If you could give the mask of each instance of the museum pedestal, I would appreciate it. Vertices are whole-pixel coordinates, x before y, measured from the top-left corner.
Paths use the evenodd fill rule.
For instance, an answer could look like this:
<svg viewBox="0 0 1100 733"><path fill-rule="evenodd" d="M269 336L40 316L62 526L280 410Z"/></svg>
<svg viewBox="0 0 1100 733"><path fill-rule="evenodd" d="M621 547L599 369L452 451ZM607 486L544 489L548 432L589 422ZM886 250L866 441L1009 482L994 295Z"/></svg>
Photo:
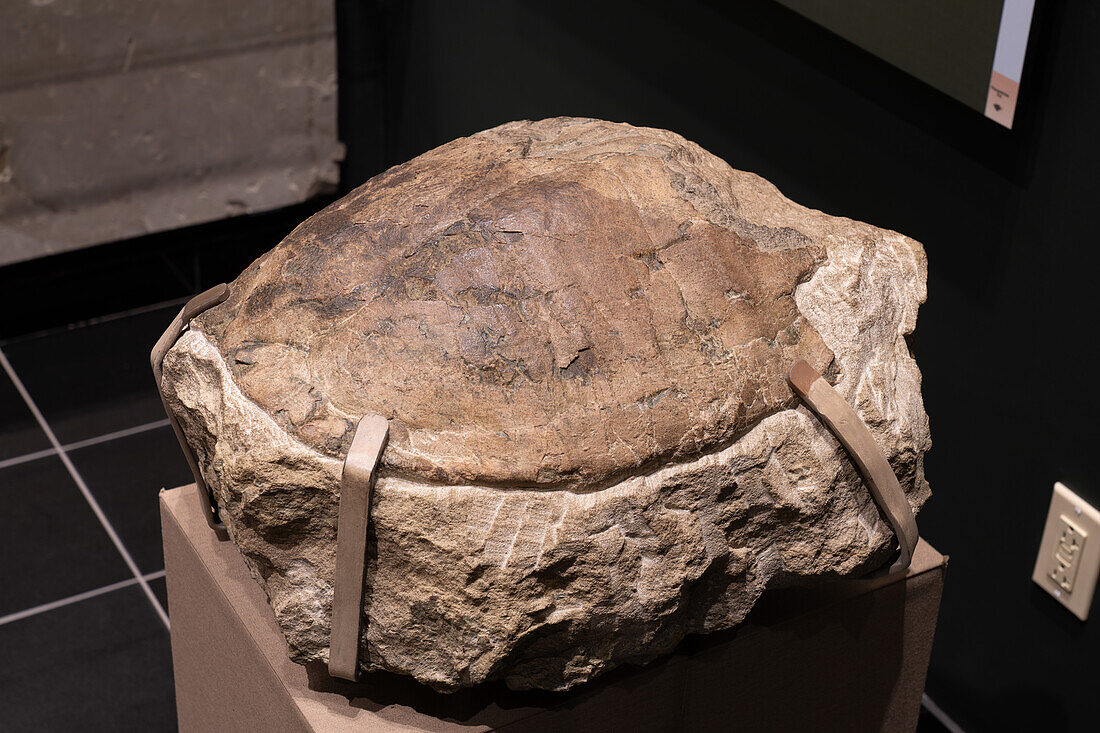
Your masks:
<svg viewBox="0 0 1100 733"><path fill-rule="evenodd" d="M161 509L178 714L180 731L628 731L634 733L653 731L914 731L946 569L946 558L922 540L907 574L865 581L846 581L770 591L737 630L687 638L674 653L643 667L623 666L567 693L515 692L491 683L445 696L406 677L383 673L368 674L358 684L332 679L322 664L306 668L291 662L262 590L252 578L233 544L210 529L202 514L194 484L161 493Z"/></svg>

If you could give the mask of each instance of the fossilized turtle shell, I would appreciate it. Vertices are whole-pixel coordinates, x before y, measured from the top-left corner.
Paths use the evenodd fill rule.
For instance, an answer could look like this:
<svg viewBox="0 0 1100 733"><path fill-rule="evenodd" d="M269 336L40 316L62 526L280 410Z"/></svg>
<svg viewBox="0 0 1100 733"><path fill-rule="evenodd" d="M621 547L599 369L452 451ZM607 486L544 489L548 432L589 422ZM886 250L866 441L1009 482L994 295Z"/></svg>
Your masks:
<svg viewBox="0 0 1100 733"><path fill-rule="evenodd" d="M750 225L736 215L739 204L721 162L672 133L598 121L559 119L508 125L444 145L369 181L349 196L309 219L232 283L230 300L198 319L203 330L214 337L243 392L306 444L334 456L346 454L355 422L368 411L391 419L391 438L383 463L412 475L442 482L592 488L647 465L682 459L728 444L765 416L793 403L782 374L793 360L804 357L822 371L833 356L795 306L793 291L824 259L823 247L792 229Z"/></svg>
<svg viewBox="0 0 1100 733"><path fill-rule="evenodd" d="M500 678L516 688L565 689L624 662L643 663L673 649L686 633L721 630L741 622L767 587L866 571L885 562L894 537L844 450L785 386L784 371L799 357L827 375L872 431L915 510L930 496L922 461L930 442L917 368L906 343L925 293L926 261L920 244L894 232L798 206L757 175L741 172L674 133L593 120L561 119L512 123L449 143L379 176L310 219L231 283L231 298L197 318L164 358L161 387L217 500L234 541L265 591L296 662L327 660L341 470L355 424L367 412L388 417L392 426L371 507L360 667L404 673L443 691Z"/></svg>

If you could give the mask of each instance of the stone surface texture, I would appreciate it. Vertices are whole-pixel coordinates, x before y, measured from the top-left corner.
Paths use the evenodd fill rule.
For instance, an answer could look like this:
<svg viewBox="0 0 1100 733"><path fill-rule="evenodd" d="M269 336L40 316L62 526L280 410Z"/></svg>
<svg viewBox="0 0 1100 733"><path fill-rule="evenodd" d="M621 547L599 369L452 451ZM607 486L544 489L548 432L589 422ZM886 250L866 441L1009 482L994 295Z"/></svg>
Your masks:
<svg viewBox="0 0 1100 733"><path fill-rule="evenodd" d="M392 421L372 507L361 653L362 668L398 671L444 691L502 677L513 688L565 689L624 662L643 663L671 650L686 634L722 630L740 623L766 588L863 573L888 560L894 535L841 446L788 390L783 377L791 361L804 357L833 383L873 430L916 511L929 496L922 460L931 443L917 368L906 343L925 295L926 260L920 244L900 234L798 206L759 176L740 171L672 132L593 120L559 119L512 123L448 143L377 177L310 219L233 281L229 300L198 317L165 358L162 388L217 496L233 539L266 592L295 661L323 660L327 657L340 471L357 419L370 411Z"/></svg>

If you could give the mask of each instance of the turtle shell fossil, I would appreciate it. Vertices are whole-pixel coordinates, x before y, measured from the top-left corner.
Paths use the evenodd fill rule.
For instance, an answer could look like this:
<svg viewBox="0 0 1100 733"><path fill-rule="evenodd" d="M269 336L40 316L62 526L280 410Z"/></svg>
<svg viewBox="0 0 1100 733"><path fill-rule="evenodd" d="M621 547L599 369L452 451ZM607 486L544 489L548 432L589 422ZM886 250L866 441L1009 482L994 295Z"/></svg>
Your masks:
<svg viewBox="0 0 1100 733"><path fill-rule="evenodd" d="M512 123L443 145L374 178L302 224L232 283L228 300L198 316L165 359L161 388L192 446L237 544L269 597L295 660L326 658L340 466L360 416L373 412L391 420L373 506L361 660L365 668L405 672L444 691L502 676L514 687L565 688L624 661L642 662L670 649L685 635L738 624L768 585L866 571L888 553L893 536L842 450L787 389L784 371L800 357L828 376L869 424L916 508L929 496L922 463L929 441L916 367L905 342L924 296L925 260L921 245L899 234L799 207L758 176L740 172L675 133L595 120L561 118Z"/></svg>

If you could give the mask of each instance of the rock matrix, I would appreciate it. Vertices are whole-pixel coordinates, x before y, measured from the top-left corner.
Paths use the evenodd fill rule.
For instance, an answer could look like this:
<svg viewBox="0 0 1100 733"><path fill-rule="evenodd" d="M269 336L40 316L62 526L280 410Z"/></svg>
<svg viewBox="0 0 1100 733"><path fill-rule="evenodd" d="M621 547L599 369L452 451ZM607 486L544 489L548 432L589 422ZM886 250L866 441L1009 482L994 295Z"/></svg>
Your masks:
<svg viewBox="0 0 1100 733"><path fill-rule="evenodd" d="M216 495L232 537L266 593L296 662L327 659L341 465L359 417L372 412L390 419L391 429L373 500L360 658L363 668L401 672L443 691L503 677L513 688L565 689L622 663L643 663L671 650L685 636L739 624L765 588L863 573L888 559L894 536L843 449L785 386L784 371L800 357L824 374L867 421L917 510L930 495L922 465L930 440L917 367L906 344L925 294L926 260L920 244L900 234L798 206L757 175L738 171L675 133L595 120L559 119L510 123L442 146L374 178L308 220L232 282L230 299L199 316L166 356L161 387Z"/></svg>

